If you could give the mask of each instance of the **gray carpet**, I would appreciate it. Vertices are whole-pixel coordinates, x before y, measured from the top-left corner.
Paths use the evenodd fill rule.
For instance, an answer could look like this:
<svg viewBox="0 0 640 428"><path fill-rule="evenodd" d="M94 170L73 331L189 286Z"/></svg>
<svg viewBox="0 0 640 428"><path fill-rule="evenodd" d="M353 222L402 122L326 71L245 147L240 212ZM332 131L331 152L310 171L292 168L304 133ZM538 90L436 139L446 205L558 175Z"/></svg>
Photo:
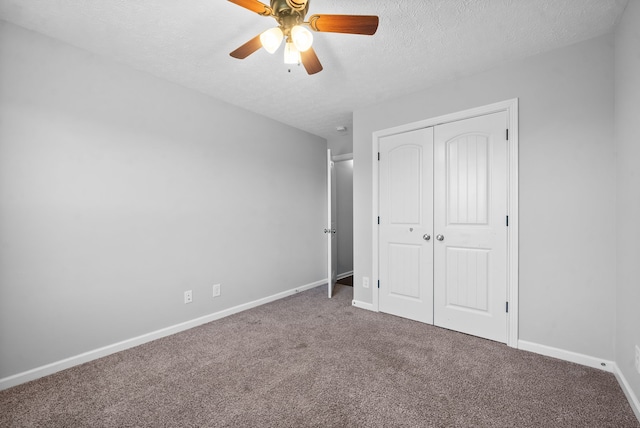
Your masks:
<svg viewBox="0 0 640 428"><path fill-rule="evenodd" d="M640 427L613 374L513 349L493 342L383 314L377 314L351 307L352 287L338 286L336 298L328 300L324 286L251 310L79 366L48 377L0 392L0 427L308 427Z"/></svg>

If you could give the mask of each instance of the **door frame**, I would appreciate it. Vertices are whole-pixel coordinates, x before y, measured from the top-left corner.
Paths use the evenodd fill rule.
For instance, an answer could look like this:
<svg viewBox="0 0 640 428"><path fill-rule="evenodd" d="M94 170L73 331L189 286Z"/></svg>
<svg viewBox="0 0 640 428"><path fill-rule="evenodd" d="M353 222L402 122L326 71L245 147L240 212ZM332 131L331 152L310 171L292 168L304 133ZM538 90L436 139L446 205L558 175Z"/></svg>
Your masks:
<svg viewBox="0 0 640 428"><path fill-rule="evenodd" d="M354 161L353 153L347 153L340 155L332 155L332 159L335 164L348 161ZM336 270L336 279L339 280L354 275L353 264L351 265L352 269L346 272L340 273ZM336 223L338 230L340 227L338 219L338 215L336 215ZM353 244L350 249L351 254L353 258ZM336 184L338 184L337 171L336 172ZM352 220L351 228L353 229L353 222ZM351 179L353 180L353 173ZM337 193L341 193L338 190ZM341 234L338 232L338 236ZM350 201L353 202L353 199ZM340 254L340 251L337 253Z"/></svg>
<svg viewBox="0 0 640 428"><path fill-rule="evenodd" d="M507 318L507 345L516 349L518 342L519 285L518 276L518 240L519 232L518 197L518 98L508 100L398 126L373 132L372 137L372 270L373 277L372 309L379 313L379 290L376 285L379 279L379 250L378 227L379 203L379 180L378 163L379 141L382 137L443 124L498 112L507 112L509 136L508 141L508 158L507 162L508 174L508 185L507 204L509 221L507 235L507 296L509 307Z"/></svg>

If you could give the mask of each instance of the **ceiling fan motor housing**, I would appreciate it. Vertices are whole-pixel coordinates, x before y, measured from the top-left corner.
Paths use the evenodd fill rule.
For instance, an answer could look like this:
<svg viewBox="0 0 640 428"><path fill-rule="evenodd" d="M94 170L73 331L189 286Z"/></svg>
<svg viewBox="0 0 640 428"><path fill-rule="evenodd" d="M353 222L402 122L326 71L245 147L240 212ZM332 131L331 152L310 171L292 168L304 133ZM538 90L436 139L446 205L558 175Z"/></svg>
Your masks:
<svg viewBox="0 0 640 428"><path fill-rule="evenodd" d="M293 9L298 11L302 11L303 10L307 7L308 1L309 0L286 0L287 4Z"/></svg>
<svg viewBox="0 0 640 428"><path fill-rule="evenodd" d="M309 0L271 0L271 8L275 16L288 15L299 15L303 20L308 10L309 4Z"/></svg>

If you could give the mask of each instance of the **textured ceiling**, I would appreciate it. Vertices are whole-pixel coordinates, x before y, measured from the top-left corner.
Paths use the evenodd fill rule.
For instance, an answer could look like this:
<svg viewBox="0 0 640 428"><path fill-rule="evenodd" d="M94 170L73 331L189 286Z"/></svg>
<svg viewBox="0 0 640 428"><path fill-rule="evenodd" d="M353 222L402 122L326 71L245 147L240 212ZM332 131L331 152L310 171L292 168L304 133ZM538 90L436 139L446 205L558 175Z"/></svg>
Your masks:
<svg viewBox="0 0 640 428"><path fill-rule="evenodd" d="M292 66L290 73L282 61L282 48L272 56L262 50L241 61L230 57L229 52L276 23L272 18L260 16L224 0L0 0L0 18L133 67L329 139L338 137L337 126L352 127L352 113L355 109L431 86L438 83L491 68L503 62L557 48L612 31L628 0L378 0L358 1L336 0L310 0L310 13L380 15L379 31L373 36L315 33L314 48L325 69L320 73L309 77L302 66Z"/></svg>

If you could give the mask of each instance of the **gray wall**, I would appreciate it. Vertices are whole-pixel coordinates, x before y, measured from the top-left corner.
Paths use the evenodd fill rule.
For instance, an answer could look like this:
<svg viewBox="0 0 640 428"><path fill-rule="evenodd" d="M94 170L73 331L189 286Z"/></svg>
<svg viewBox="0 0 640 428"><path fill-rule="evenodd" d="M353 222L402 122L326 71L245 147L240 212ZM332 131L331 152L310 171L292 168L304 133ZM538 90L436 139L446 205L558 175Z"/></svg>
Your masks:
<svg viewBox="0 0 640 428"><path fill-rule="evenodd" d="M0 378L5 377L149 332L326 278L325 207L326 140L234 107L31 32L0 21ZM213 283L222 283L221 298L211 299ZM193 304L183 304L183 291L193 289Z"/></svg>
<svg viewBox="0 0 640 428"><path fill-rule="evenodd" d="M519 98L520 149L519 170L520 222L519 339L610 360L614 358L616 249L615 229L615 163L613 137L613 36L605 36L504 65L483 73L451 82L354 112L354 218L355 276L354 299L371 303L373 289L362 289L362 277L376 277L372 270L372 164L371 135L374 131L513 98Z"/></svg>
<svg viewBox="0 0 640 428"><path fill-rule="evenodd" d="M616 363L630 384L636 396L640 398L640 375L634 370L634 345L640 346L640 188L640 24L640 1L630 1L615 34L615 127L617 155L617 284L616 337Z"/></svg>
<svg viewBox="0 0 640 428"><path fill-rule="evenodd" d="M337 229L338 263L338 275L353 271L353 160L335 162L336 181Z"/></svg>
<svg viewBox="0 0 640 428"><path fill-rule="evenodd" d="M350 154L353 152L353 139L351 130L349 130L343 135L338 135L338 133L332 137L327 140L327 148L332 150L332 156L337 156L341 155Z"/></svg>

